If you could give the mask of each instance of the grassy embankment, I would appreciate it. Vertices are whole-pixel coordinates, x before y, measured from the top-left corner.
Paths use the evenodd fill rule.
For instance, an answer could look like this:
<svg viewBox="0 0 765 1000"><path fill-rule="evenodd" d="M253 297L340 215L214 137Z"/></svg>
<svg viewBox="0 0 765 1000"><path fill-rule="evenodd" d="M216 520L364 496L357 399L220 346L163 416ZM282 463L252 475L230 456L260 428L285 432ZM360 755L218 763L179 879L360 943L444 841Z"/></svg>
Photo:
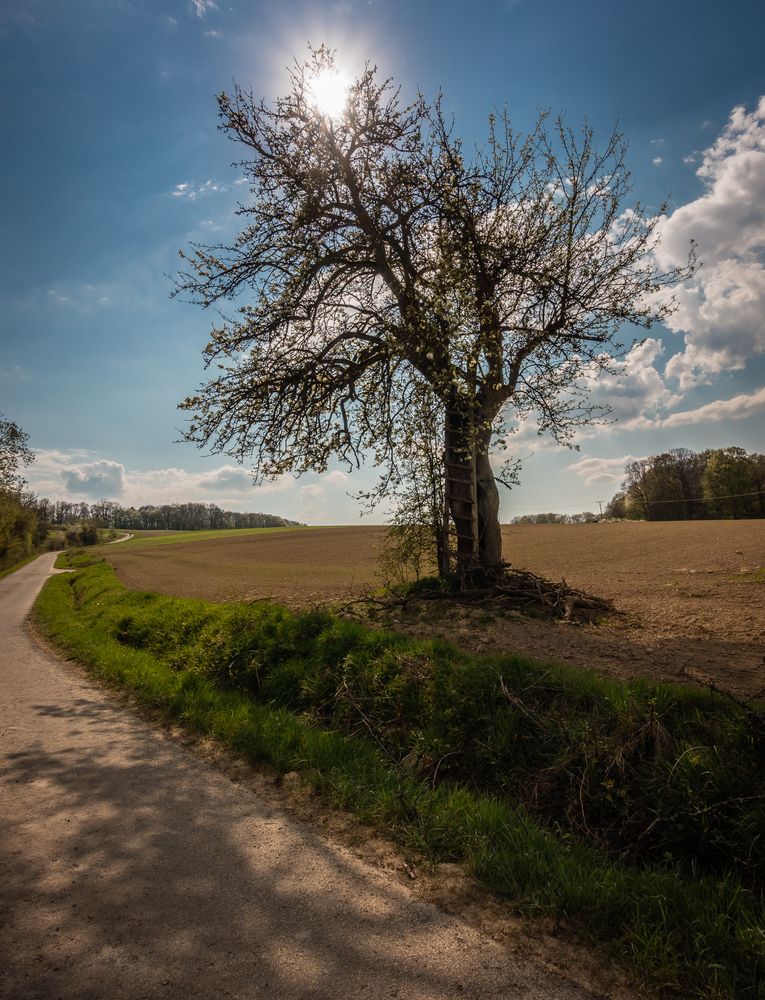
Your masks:
<svg viewBox="0 0 765 1000"><path fill-rule="evenodd" d="M541 665L517 656L470 657L441 642L417 642L316 613L297 616L273 605L219 605L124 590L105 563L49 581L37 604L38 621L54 642L109 681L132 687L140 699L215 737L252 760L266 760L285 770L297 769L328 800L382 826L432 860L459 860L524 914L555 914L588 940L607 942L645 982L699 998L765 997L765 923L763 919L765 734L761 716L721 697L690 687L609 681L588 672Z"/></svg>

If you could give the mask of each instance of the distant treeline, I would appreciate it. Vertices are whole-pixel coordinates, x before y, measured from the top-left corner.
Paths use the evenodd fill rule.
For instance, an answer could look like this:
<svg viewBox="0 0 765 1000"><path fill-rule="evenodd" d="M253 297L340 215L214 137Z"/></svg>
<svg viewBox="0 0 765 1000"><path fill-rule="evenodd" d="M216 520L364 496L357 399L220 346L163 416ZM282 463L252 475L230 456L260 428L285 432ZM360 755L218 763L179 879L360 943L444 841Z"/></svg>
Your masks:
<svg viewBox="0 0 765 1000"><path fill-rule="evenodd" d="M606 506L604 513L607 517L657 521L662 520L765 518L765 454L748 453L741 446L707 450L697 453L685 448L678 448L629 463L625 467L626 476L621 489Z"/></svg>
<svg viewBox="0 0 765 1000"><path fill-rule="evenodd" d="M270 514L226 511L214 504L194 503L184 503L123 507L117 503L107 500L100 500L94 503L60 501L52 502L45 498L39 499L32 498L31 503L41 523L51 527L87 523L94 524L99 527L129 530L197 530L299 526L298 522Z"/></svg>
<svg viewBox="0 0 765 1000"><path fill-rule="evenodd" d="M30 492L22 471L36 459L29 445L29 435L17 424L0 413L0 574L43 551L72 546L95 544L109 537L111 529L136 530L190 530L298 526L299 522L268 514L225 511L213 504L193 503L123 507L114 501L100 500L94 503L62 501L52 502L46 498L39 498Z"/></svg>
<svg viewBox="0 0 765 1000"><path fill-rule="evenodd" d="M515 517L511 519L511 524L516 525L543 524L577 524L594 523L598 521L598 515L588 511L576 514L563 514L549 513L529 514Z"/></svg>

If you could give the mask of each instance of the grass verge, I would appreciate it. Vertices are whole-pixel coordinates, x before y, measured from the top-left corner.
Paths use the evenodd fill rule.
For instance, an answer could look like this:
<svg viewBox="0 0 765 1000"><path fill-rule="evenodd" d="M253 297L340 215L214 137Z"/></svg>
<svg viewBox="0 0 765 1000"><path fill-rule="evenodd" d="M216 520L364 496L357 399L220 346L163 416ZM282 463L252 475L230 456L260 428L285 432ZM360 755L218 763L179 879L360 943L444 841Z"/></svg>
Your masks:
<svg viewBox="0 0 765 1000"><path fill-rule="evenodd" d="M217 605L124 590L106 563L87 566L87 554L68 559L83 570L49 580L36 605L37 622L51 640L110 682L130 686L144 703L164 710L254 761L265 760L284 770L298 770L329 801L383 827L434 861L460 861L522 913L558 916L588 940L609 943L643 981L687 997L759 999L765 995L765 938L761 895L745 880L748 872L721 866L703 873L679 852L665 860L621 861L597 835L586 843L561 813L558 825L519 802L520 776L541 789L545 775L571 772L582 790L582 775L593 785L600 770L575 771L571 753L636 756L635 775L653 774L656 787L682 774L667 803L683 808L682 789L700 782L706 795L714 759L729 781L739 781L749 753L754 775L758 752L740 707L702 692L662 685L620 685L581 671L560 671L517 657L475 659L439 643L418 643L316 614L296 616L274 606ZM678 754L672 725L694 741L710 730L717 741L695 744ZM603 800L625 801L615 783L588 792ZM616 724L630 726L606 747L603 741ZM702 806L694 821L702 828L713 809ZM762 826L744 833L754 851ZM632 772L615 765L607 772L621 779ZM565 787L551 796L566 809ZM686 793L697 809L699 787Z"/></svg>

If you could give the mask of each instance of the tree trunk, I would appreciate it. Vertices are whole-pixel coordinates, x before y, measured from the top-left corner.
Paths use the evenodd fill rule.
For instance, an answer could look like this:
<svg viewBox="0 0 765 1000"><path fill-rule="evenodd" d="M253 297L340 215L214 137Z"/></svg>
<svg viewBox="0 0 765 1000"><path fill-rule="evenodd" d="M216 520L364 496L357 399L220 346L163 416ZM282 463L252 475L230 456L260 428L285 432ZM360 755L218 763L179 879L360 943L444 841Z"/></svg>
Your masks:
<svg viewBox="0 0 765 1000"><path fill-rule="evenodd" d="M448 510L454 524L457 538L457 572L462 578L479 573L490 576L497 572L501 561L501 537L498 517L499 496L488 454L489 437L485 436L476 439L470 422L458 407L453 405L446 413L445 456L445 489Z"/></svg>
<svg viewBox="0 0 765 1000"><path fill-rule="evenodd" d="M502 560L502 543L499 519L499 494L489 459L487 442L483 445L479 442L475 457L476 462L479 558L481 568L489 574L497 572Z"/></svg>

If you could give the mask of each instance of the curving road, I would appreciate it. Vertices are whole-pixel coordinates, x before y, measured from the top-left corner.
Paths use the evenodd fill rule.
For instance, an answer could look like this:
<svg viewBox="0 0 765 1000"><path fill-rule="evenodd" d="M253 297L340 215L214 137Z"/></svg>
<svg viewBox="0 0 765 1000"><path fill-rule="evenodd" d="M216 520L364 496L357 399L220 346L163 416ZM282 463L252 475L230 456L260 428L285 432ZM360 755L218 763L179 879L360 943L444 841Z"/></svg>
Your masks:
<svg viewBox="0 0 765 1000"><path fill-rule="evenodd" d="M308 1000L352 998L591 1000L592 994L529 963L521 962L475 929L412 897L404 888L230 780L109 699L82 676L34 644L25 626L26 616L56 557L45 555L0 582L0 934L0 997L17 1000L130 998Z"/></svg>

